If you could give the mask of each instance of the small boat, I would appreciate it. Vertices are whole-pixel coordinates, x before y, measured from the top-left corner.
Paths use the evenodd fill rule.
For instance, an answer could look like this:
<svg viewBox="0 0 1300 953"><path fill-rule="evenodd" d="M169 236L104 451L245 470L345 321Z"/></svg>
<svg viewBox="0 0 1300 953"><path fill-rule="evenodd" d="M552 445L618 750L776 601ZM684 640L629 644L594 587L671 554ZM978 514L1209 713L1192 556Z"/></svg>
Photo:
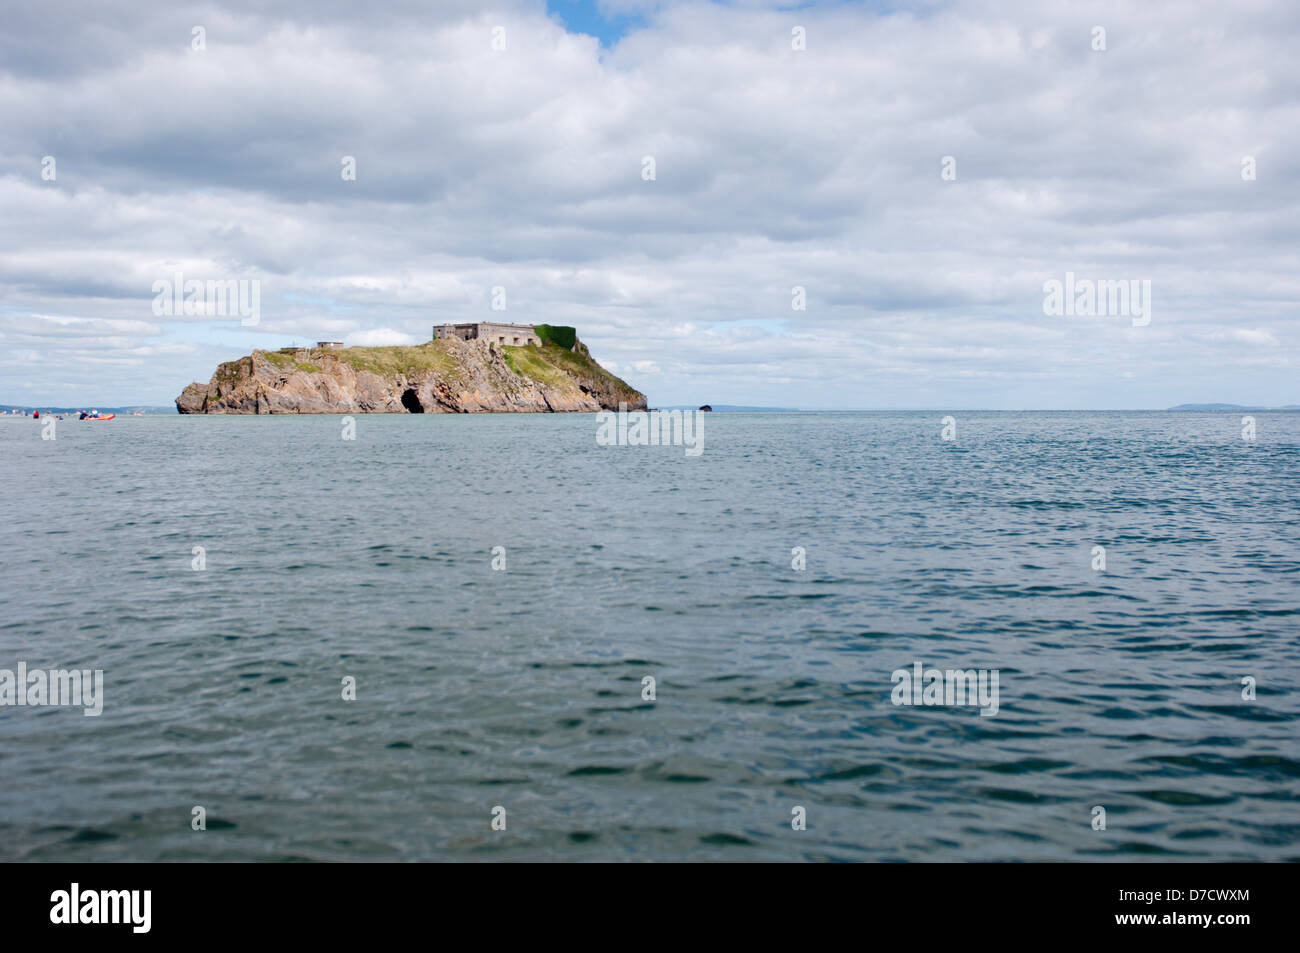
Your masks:
<svg viewBox="0 0 1300 953"><path fill-rule="evenodd" d="M100 414L90 415L85 419L94 420L111 420L116 417L116 413L110 413L106 414Z"/></svg>

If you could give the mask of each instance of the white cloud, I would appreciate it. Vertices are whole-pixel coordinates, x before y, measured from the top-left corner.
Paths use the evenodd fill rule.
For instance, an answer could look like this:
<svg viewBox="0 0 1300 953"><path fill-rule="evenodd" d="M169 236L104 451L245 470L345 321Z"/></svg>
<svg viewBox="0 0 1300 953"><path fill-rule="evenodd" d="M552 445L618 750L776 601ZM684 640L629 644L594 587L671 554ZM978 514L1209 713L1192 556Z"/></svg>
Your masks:
<svg viewBox="0 0 1300 953"><path fill-rule="evenodd" d="M389 328L378 328L350 333L345 338L345 344L350 347L360 346L364 347L377 346L398 346L418 343L414 337L406 333Z"/></svg>
<svg viewBox="0 0 1300 953"><path fill-rule="evenodd" d="M1232 339L1243 343L1255 346L1277 346L1279 342L1269 331L1258 329L1240 329L1232 332Z"/></svg>

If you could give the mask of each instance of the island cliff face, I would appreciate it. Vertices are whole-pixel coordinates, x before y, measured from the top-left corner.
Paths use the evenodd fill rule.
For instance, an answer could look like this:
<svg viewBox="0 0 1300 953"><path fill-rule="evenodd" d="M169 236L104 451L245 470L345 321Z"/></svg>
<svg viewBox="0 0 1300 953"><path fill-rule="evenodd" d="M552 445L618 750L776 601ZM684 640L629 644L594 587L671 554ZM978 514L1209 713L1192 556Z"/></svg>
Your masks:
<svg viewBox="0 0 1300 953"><path fill-rule="evenodd" d="M485 340L441 340L410 347L309 348L275 351L254 350L251 355L219 365L209 384L191 383L175 401L181 414L298 414L528 412L597 412L626 404L629 409L646 409L646 397L598 365L579 340L569 349L556 344L514 347L491 344Z"/></svg>

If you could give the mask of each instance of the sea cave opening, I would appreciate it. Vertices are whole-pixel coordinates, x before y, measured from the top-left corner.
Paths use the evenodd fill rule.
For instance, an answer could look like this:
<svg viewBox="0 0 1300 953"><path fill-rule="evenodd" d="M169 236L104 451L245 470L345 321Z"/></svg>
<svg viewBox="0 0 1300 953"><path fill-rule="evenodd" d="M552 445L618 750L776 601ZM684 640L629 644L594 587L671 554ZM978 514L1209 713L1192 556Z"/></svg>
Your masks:
<svg viewBox="0 0 1300 953"><path fill-rule="evenodd" d="M424 413L423 408L416 394L414 389L408 388L402 394L400 399L403 406L409 413Z"/></svg>

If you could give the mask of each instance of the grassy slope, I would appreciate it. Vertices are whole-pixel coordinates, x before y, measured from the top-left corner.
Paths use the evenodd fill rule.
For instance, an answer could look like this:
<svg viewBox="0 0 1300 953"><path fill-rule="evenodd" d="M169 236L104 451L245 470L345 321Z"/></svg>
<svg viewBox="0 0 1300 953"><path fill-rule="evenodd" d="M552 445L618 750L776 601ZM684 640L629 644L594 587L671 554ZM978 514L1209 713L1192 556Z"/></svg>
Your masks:
<svg viewBox="0 0 1300 953"><path fill-rule="evenodd" d="M324 351L314 348L302 348L298 353L306 352L313 357L326 354L358 371L367 370L386 378L408 374L412 372L434 370L451 376L457 368L457 362L437 343L415 346L355 347ZM285 371L319 372L322 368L318 364L299 360L296 354L276 351L262 351L263 356L272 364Z"/></svg>
<svg viewBox="0 0 1300 953"><path fill-rule="evenodd" d="M508 364L516 373L540 382L553 385L562 384L568 376L558 369L554 363L543 358L543 352L547 349L534 346L505 346L501 349Z"/></svg>
<svg viewBox="0 0 1300 953"><path fill-rule="evenodd" d="M630 395L641 396L635 389L603 368L587 355L552 344L541 346L503 347L506 358L517 372L544 383L557 383L574 378L605 382L615 392L625 391Z"/></svg>
<svg viewBox="0 0 1300 953"><path fill-rule="evenodd" d="M444 374L452 374L457 368L457 361L447 353L446 346L437 341L424 344L411 346L362 347L346 348L330 352L342 362L350 364L354 369L371 371L383 377L409 374L413 372L435 371Z"/></svg>
<svg viewBox="0 0 1300 953"><path fill-rule="evenodd" d="M601 367L581 349L572 351L554 344L541 346L499 347L510 366L517 373L546 385L563 386L574 378L605 382L612 389L638 395L633 388ZM448 345L441 341L412 346L354 347L327 351L329 355L357 370L368 370L386 378L409 375L413 372L433 371L454 379L459 364L448 352ZM319 365L298 361L294 354L275 351L262 351L267 360L282 370L320 371ZM315 355L317 349L301 349Z"/></svg>

